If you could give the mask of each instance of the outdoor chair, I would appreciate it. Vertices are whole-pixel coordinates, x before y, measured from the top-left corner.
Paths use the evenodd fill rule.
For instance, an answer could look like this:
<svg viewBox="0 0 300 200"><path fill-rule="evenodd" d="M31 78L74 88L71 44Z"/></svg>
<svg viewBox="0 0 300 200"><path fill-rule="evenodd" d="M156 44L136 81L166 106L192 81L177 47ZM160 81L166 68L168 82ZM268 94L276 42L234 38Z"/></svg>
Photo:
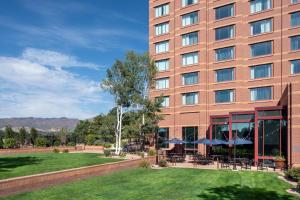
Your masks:
<svg viewBox="0 0 300 200"><path fill-rule="evenodd" d="M268 168L265 164L264 161L259 161L257 164L257 171L260 170L267 170L268 172Z"/></svg>
<svg viewBox="0 0 300 200"><path fill-rule="evenodd" d="M221 164L221 168L225 168L226 169L230 168L230 166L228 162L224 161L222 161Z"/></svg>
<svg viewBox="0 0 300 200"><path fill-rule="evenodd" d="M243 169L247 170L247 169L251 170L251 168L252 162L248 160L245 160L241 162L241 169Z"/></svg>

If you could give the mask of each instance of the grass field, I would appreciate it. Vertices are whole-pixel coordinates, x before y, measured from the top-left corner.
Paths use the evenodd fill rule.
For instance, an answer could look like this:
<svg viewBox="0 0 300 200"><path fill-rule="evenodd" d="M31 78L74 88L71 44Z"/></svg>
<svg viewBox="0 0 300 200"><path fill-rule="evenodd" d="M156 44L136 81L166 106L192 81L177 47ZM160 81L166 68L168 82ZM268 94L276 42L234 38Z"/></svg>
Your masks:
<svg viewBox="0 0 300 200"><path fill-rule="evenodd" d="M35 174L39 173L48 172L66 169L79 167L105 163L118 161L117 159L107 158L101 158L97 157L101 154L89 153L33 153L29 154L20 154L16 155L0 156L0 179L10 178L15 177Z"/></svg>
<svg viewBox="0 0 300 200"><path fill-rule="evenodd" d="M116 200L152 200L156 199L167 200L199 200L203 199L214 200L224 200L228 199L235 200L252 200L256 199L271 200L293 200L300 199L294 196L288 194L285 190L289 188L288 184L278 179L276 174L259 172L243 172L221 171L190 169L174 169L150 170L140 169L118 172L111 175L93 178L57 186L45 189L3 198L0 200L30 200L34 199L53 200L62 199L67 200L71 199L82 200L107 200L111 199Z"/></svg>

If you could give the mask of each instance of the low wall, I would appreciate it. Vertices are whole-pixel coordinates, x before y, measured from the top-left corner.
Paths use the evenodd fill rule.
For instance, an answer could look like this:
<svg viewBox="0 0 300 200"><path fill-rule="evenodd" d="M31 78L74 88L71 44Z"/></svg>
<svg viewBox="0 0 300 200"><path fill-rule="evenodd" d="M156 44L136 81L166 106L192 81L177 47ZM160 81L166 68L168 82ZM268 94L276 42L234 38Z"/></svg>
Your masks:
<svg viewBox="0 0 300 200"><path fill-rule="evenodd" d="M48 148L25 148L9 149L0 149L0 155L16 154L23 153L35 153L48 152L52 152L54 148L55 149L59 149L61 151L65 149L68 149L70 151L76 151L75 147L50 147Z"/></svg>
<svg viewBox="0 0 300 200"><path fill-rule="evenodd" d="M0 196L5 196L17 193L24 192L32 191L41 188L45 188L50 186L64 183L87 178L95 176L99 176L126 169L137 168L142 160L143 159L134 159L130 160L126 160L113 163L110 163L85 167L71 169L54 172L47 173L28 176L14 178L2 180L0 180ZM147 160L153 164L155 161L155 157L148 157Z"/></svg>

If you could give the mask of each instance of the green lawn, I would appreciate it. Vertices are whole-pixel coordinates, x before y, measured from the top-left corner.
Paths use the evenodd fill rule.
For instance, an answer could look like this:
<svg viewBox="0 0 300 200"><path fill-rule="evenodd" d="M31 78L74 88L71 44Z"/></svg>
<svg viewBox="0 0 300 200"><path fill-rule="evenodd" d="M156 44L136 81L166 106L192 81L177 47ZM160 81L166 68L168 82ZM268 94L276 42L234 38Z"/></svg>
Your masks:
<svg viewBox="0 0 300 200"><path fill-rule="evenodd" d="M224 200L228 199L237 200L253 200L257 199L270 200L293 200L300 199L294 196L288 194L285 190L289 188L288 184L278 179L276 174L263 172L243 172L221 171L190 169L176 169L151 170L143 169L138 169L119 172L106 176L98 177L57 186L45 189L3 198L0 200L30 200L34 199L53 200L63 199L66 200L70 199L83 200L87 199L92 200L148 200L160 199L165 200L198 200L202 199L215 200Z"/></svg>
<svg viewBox="0 0 300 200"><path fill-rule="evenodd" d="M0 156L0 179L29 175L46 172L48 172L66 169L79 167L105 163L117 161L117 159L107 158L99 158L100 154L90 153L32 153L30 154L20 154L16 155Z"/></svg>

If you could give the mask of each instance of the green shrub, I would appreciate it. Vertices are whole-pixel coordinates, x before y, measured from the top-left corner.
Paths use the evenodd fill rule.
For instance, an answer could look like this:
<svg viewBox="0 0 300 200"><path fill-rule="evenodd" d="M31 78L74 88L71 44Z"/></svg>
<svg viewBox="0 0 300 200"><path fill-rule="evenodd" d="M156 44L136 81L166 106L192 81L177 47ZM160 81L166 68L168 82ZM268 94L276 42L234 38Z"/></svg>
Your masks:
<svg viewBox="0 0 300 200"><path fill-rule="evenodd" d="M3 139L3 147L6 148L15 148L17 145L16 139L12 138L5 138L7 139Z"/></svg>
<svg viewBox="0 0 300 200"><path fill-rule="evenodd" d="M63 152L64 153L69 153L69 150L68 149L64 149Z"/></svg>
<svg viewBox="0 0 300 200"><path fill-rule="evenodd" d="M61 142L56 140L53 144L53 146L60 146Z"/></svg>
<svg viewBox="0 0 300 200"><path fill-rule="evenodd" d="M104 148L111 148L112 144L108 143L104 143L103 147L104 145Z"/></svg>
<svg viewBox="0 0 300 200"><path fill-rule="evenodd" d="M71 146L71 147L75 146L75 142L69 142L68 141L67 146Z"/></svg>
<svg viewBox="0 0 300 200"><path fill-rule="evenodd" d="M54 150L53 148L53 153L59 153L59 149L55 148Z"/></svg>
<svg viewBox="0 0 300 200"><path fill-rule="evenodd" d="M145 156L144 152L139 152L138 155L142 157L140 158L144 158Z"/></svg>
<svg viewBox="0 0 300 200"><path fill-rule="evenodd" d="M287 178L297 181L299 181L300 179L300 169L299 167L297 168L292 168L288 170L285 174Z"/></svg>
<svg viewBox="0 0 300 200"><path fill-rule="evenodd" d="M38 137L35 142L35 145L38 147L46 147L47 145L47 140L45 138L39 137Z"/></svg>
<svg viewBox="0 0 300 200"><path fill-rule="evenodd" d="M300 181L299 179L297 186L297 190L300 194Z"/></svg>
<svg viewBox="0 0 300 200"><path fill-rule="evenodd" d="M111 155L111 151L108 149L104 149L104 153L105 157L109 157Z"/></svg>
<svg viewBox="0 0 300 200"><path fill-rule="evenodd" d="M161 167L167 167L168 165L166 160L163 159L159 161L158 165Z"/></svg>
<svg viewBox="0 0 300 200"><path fill-rule="evenodd" d="M126 152L120 152L119 157L123 158L126 157Z"/></svg>
<svg viewBox="0 0 300 200"><path fill-rule="evenodd" d="M147 160L143 159L140 163L139 166L142 168L150 168L151 167L151 163Z"/></svg>
<svg viewBox="0 0 300 200"><path fill-rule="evenodd" d="M97 135L91 134L90 134L86 136L86 141L88 145L94 145L94 144L97 139Z"/></svg>
<svg viewBox="0 0 300 200"><path fill-rule="evenodd" d="M97 146L103 146L103 142L97 140L97 141L94 142L94 145Z"/></svg>
<svg viewBox="0 0 300 200"><path fill-rule="evenodd" d="M154 149L150 149L149 152L149 156L155 156L156 153Z"/></svg>

